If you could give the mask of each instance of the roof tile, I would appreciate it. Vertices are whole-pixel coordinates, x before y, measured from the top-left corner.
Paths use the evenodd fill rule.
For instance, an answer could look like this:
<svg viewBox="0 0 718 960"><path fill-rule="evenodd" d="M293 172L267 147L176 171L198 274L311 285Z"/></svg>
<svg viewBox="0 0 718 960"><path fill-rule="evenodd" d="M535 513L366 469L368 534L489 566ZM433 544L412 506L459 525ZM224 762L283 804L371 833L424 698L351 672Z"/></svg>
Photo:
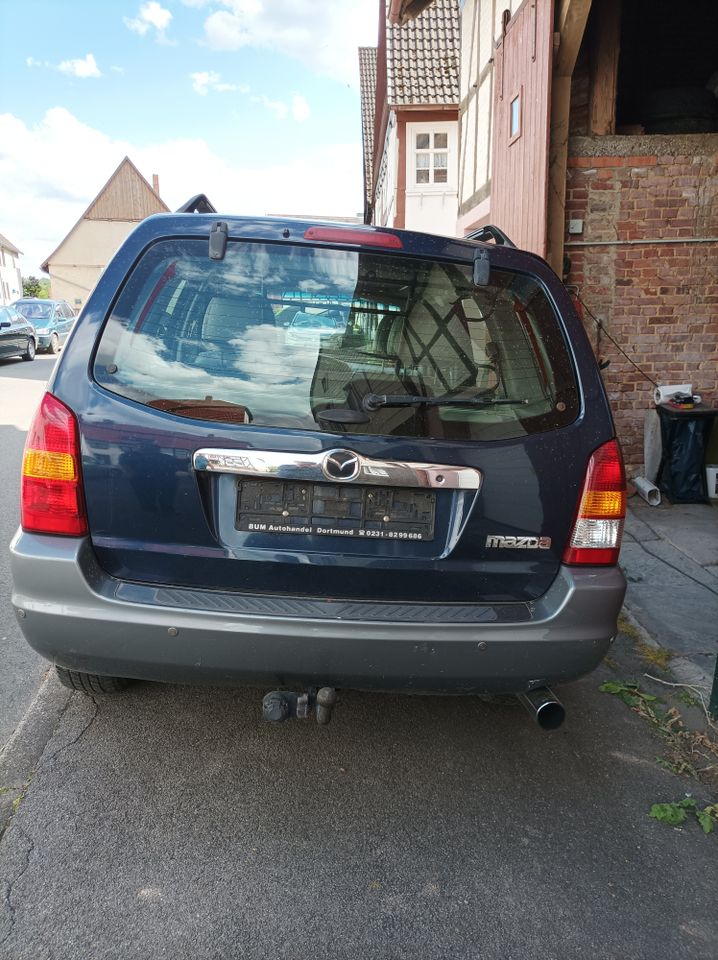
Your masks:
<svg viewBox="0 0 718 960"><path fill-rule="evenodd" d="M392 106L459 105L460 14L458 0L436 0L420 16L402 26L393 26L387 21L387 102Z"/></svg>
<svg viewBox="0 0 718 960"><path fill-rule="evenodd" d="M373 152L375 113L377 47L359 47L359 56L362 132L364 154L365 187L366 201L371 202L373 186Z"/></svg>

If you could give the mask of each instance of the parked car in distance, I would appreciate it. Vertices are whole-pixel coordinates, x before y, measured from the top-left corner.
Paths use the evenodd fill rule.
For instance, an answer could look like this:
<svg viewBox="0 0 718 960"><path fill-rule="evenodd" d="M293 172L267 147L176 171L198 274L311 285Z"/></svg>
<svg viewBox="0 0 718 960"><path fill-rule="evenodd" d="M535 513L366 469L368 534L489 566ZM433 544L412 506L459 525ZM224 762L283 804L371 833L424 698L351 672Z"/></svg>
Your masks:
<svg viewBox="0 0 718 960"><path fill-rule="evenodd" d="M16 301L13 305L18 312L33 324L37 333L37 350L57 354L69 335L75 320L75 314L70 305L64 300L53 300L37 298L24 298Z"/></svg>
<svg viewBox="0 0 718 960"><path fill-rule="evenodd" d="M18 356L27 361L35 360L37 335L32 323L26 319L11 306L0 306L0 355L2 359Z"/></svg>
<svg viewBox="0 0 718 960"><path fill-rule="evenodd" d="M311 312L298 311L290 322L286 335L286 344L301 344L319 339L323 345L339 344L346 325L342 320L338 312L332 311Z"/></svg>
<svg viewBox="0 0 718 960"><path fill-rule="evenodd" d="M28 643L55 665L63 684L93 693L117 690L133 680L277 685L263 700L267 720L310 715L327 722L339 688L517 695L546 729L560 725L564 712L548 685L577 679L599 665L614 638L626 584L618 560L626 503L624 466L605 392L590 343L565 288L543 259L515 248L493 227L496 243L356 225L218 216L201 196L177 213L151 216L136 228L104 271L53 373L27 440L22 477L21 525L11 545L14 605ZM321 335L306 336L284 317L301 293L300 319Z"/></svg>

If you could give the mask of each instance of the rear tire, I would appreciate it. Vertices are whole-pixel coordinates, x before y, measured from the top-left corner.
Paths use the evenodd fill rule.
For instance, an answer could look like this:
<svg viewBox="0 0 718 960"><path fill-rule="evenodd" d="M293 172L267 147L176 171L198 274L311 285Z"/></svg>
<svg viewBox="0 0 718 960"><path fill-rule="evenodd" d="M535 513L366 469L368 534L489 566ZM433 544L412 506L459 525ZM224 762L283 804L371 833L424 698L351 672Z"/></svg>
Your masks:
<svg viewBox="0 0 718 960"><path fill-rule="evenodd" d="M60 681L65 687L92 695L99 694L114 694L127 688L133 682L127 678L95 675L77 671L72 671L56 665L56 672Z"/></svg>
<svg viewBox="0 0 718 960"><path fill-rule="evenodd" d="M31 336L28 340L26 351L21 356L23 361L34 361L36 354L36 348L34 339Z"/></svg>
<svg viewBox="0 0 718 960"><path fill-rule="evenodd" d="M53 355L58 354L60 349L60 342L57 333L52 333L48 350Z"/></svg>

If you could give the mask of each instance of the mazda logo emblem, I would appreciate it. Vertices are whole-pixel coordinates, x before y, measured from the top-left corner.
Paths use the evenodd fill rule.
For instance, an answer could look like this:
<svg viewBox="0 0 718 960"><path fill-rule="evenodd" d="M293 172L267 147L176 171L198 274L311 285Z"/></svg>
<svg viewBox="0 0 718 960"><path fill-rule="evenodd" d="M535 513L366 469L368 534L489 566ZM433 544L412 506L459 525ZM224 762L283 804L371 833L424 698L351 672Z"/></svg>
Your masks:
<svg viewBox="0 0 718 960"><path fill-rule="evenodd" d="M327 454L322 464L322 470L324 474L328 479L338 481L352 481L359 475L360 469L360 464L358 455L346 450L335 450Z"/></svg>

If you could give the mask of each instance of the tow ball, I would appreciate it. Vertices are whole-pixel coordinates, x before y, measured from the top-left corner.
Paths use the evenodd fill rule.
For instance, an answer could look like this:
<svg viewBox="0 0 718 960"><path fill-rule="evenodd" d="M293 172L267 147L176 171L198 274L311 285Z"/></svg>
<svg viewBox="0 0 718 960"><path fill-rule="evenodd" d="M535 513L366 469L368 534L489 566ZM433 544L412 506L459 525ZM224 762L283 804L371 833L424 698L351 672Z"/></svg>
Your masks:
<svg viewBox="0 0 718 960"><path fill-rule="evenodd" d="M323 687L317 690L311 687L306 693L283 691L273 691L266 694L262 702L262 708L263 718L269 722L280 723L294 717L301 719L308 719L315 712L317 723L324 726L330 722L333 710L337 700L337 692L335 688L329 687Z"/></svg>

